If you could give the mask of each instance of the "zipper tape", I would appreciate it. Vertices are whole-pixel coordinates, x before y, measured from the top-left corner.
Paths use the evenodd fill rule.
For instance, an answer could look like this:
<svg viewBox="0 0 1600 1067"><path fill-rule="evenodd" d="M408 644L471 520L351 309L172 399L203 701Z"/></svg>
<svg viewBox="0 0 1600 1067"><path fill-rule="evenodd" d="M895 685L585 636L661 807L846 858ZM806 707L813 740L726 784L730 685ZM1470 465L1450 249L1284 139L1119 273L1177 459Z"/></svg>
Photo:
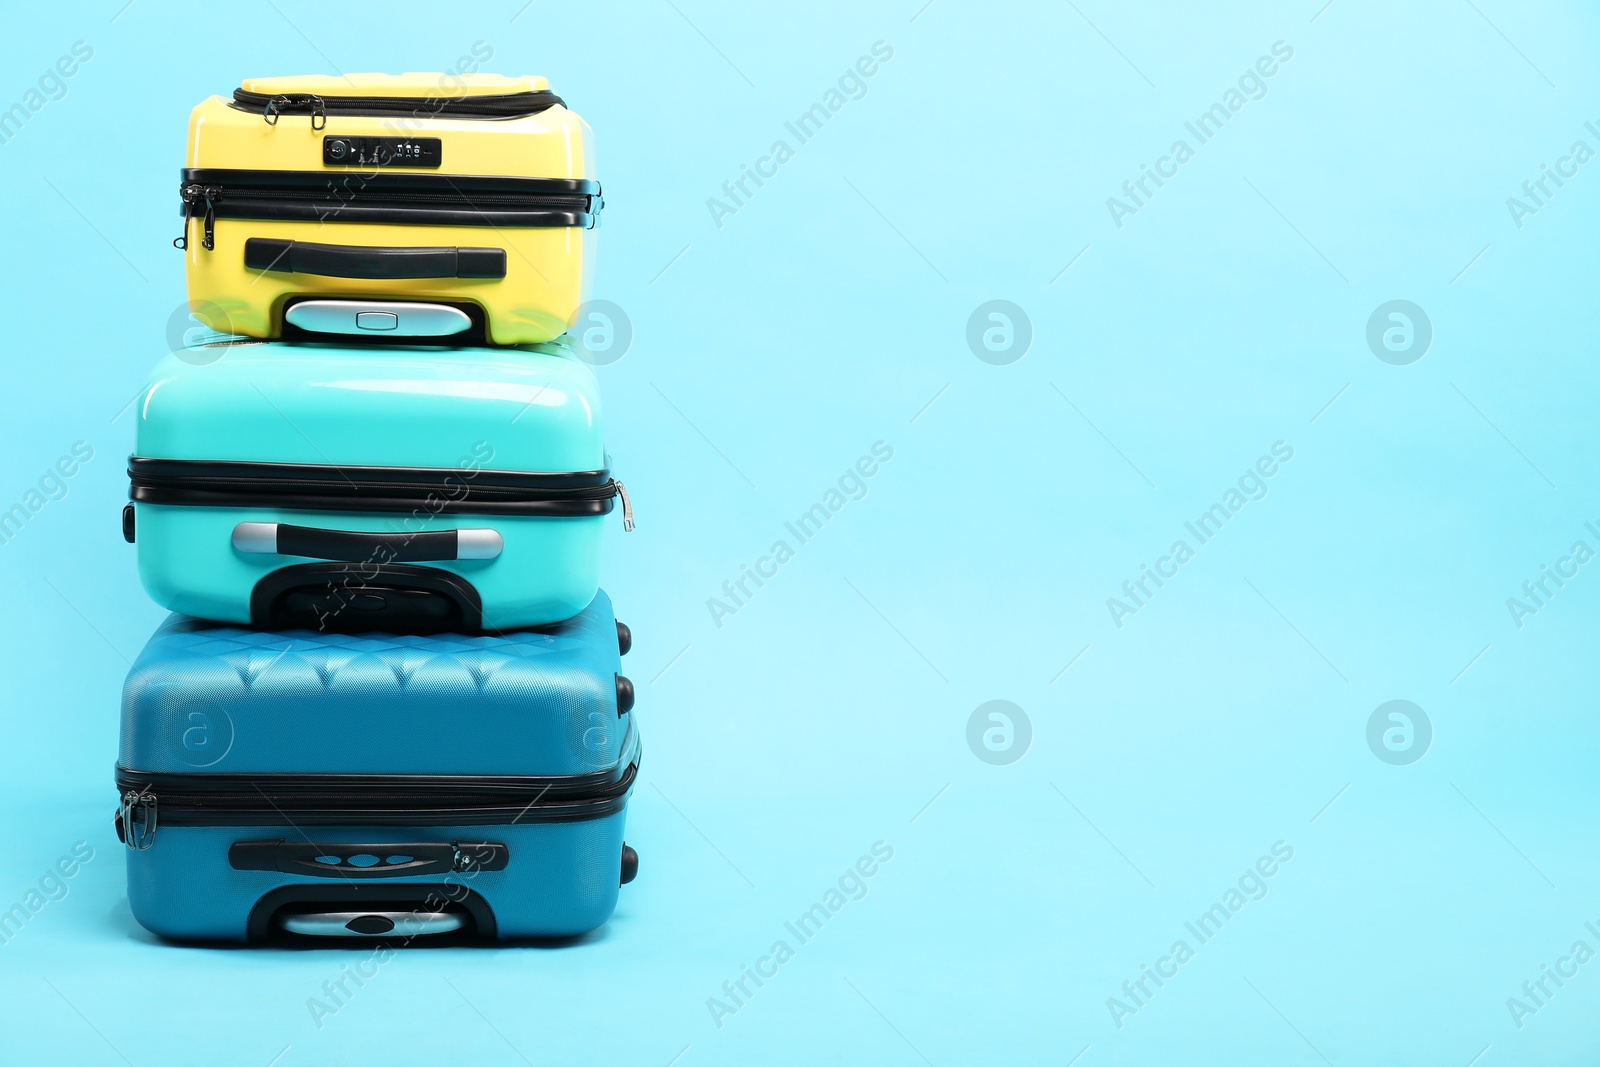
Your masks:
<svg viewBox="0 0 1600 1067"><path fill-rule="evenodd" d="M246 111L259 111L267 125L276 125L282 115L310 115L312 128L318 130L325 127L328 114L358 116L405 116L419 119L438 118L507 118L534 115L555 106L565 106L564 100L549 90L474 96L391 97L373 96L336 96L307 93L289 94L267 94L238 89L233 92L232 105Z"/></svg>
<svg viewBox="0 0 1600 1067"><path fill-rule="evenodd" d="M456 468L340 467L336 465L156 459L135 456L129 458L130 500L146 504L350 512L410 512L422 506L431 513L559 517L608 515L621 500L625 530L633 529L633 507L622 482L610 476L609 470L566 472L477 471L469 477Z"/></svg>
<svg viewBox="0 0 1600 1067"><path fill-rule="evenodd" d="M239 171L206 168L184 170L179 184L184 233L172 243L181 250L187 248L189 225L198 215L202 220L202 247L213 251L216 218L320 222L341 221L403 224L543 228L594 228L604 205L600 183L584 179L418 174L275 171Z"/></svg>
<svg viewBox="0 0 1600 1067"><path fill-rule="evenodd" d="M625 810L639 768L636 742L631 759L613 783L578 796L557 791L551 780L527 779L524 788L444 791L422 787L430 776L402 776L416 784L398 788L373 783L353 784L357 779L384 779L388 776L299 776L318 783L315 788L290 787L296 776L250 775L139 774L118 770L122 799L113 819L117 836L132 852L151 849L160 826L391 826L503 826L596 820ZM197 792L194 781L209 778L229 787Z"/></svg>

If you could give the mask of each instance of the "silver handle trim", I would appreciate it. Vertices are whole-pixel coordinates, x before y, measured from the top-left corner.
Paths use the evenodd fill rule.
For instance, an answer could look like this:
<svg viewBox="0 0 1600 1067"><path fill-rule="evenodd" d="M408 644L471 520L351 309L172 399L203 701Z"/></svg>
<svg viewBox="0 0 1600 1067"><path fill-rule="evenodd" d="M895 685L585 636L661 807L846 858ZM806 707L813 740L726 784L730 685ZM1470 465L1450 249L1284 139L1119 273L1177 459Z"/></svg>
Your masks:
<svg viewBox="0 0 1600 1067"><path fill-rule="evenodd" d="M468 330L472 324L471 318L460 309L449 305L419 302L339 300L302 300L285 310L284 318L290 324L311 332L356 335L384 334L388 336L431 337L452 335Z"/></svg>

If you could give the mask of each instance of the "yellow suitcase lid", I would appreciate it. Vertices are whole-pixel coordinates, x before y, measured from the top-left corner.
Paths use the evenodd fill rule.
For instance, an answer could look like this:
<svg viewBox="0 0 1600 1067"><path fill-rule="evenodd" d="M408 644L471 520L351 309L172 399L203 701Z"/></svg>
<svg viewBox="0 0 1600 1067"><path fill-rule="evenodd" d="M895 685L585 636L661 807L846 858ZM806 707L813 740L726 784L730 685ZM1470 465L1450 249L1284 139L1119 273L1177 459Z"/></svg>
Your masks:
<svg viewBox="0 0 1600 1067"><path fill-rule="evenodd" d="M400 74L362 73L342 75L300 75L245 79L239 87L246 92L274 96L281 95L312 94L323 97L351 96L393 98L425 98L446 95L453 97L491 96L549 91L548 78L532 75L510 76L491 74L449 74L441 72L409 72Z"/></svg>

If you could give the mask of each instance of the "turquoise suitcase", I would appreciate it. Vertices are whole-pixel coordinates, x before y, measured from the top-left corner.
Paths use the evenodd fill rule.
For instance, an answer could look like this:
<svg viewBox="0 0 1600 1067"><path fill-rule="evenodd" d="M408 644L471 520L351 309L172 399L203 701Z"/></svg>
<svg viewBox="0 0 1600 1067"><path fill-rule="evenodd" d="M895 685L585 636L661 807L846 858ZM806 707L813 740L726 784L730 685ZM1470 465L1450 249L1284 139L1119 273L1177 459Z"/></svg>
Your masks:
<svg viewBox="0 0 1600 1067"><path fill-rule="evenodd" d="M561 624L488 636L361 634L253 630L173 616L153 636L129 672L123 692L115 827L126 849L128 901L135 919L154 934L173 939L251 941L287 936L374 940L397 946L469 936L504 939L577 935L605 924L638 868L638 854L624 842L626 808L641 764L633 685L620 671L632 638L602 591L577 617Z"/></svg>
<svg viewBox="0 0 1600 1067"><path fill-rule="evenodd" d="M192 617L272 628L307 628L327 632L488 632L553 623L577 615L596 597L603 523L621 500L625 530L632 527L631 509L604 450L598 386L592 371L560 340L521 348L471 349L379 344L357 346L222 340L185 349L160 361L136 403L136 450L129 463L131 502L123 512L124 537L136 544L141 582L159 605Z"/></svg>

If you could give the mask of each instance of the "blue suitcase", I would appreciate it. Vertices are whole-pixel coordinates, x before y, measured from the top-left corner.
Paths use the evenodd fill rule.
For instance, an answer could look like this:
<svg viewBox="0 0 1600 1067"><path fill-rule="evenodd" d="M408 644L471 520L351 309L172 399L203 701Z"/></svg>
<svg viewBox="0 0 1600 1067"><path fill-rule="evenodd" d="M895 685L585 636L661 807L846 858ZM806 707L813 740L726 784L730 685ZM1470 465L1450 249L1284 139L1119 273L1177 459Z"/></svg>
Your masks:
<svg viewBox="0 0 1600 1067"><path fill-rule="evenodd" d="M617 672L632 637L601 592L581 614L559 625L496 636L340 635L250 630L173 615L153 636L131 670L123 692L116 827L126 851L129 902L136 920L153 933L174 939L252 941L286 934L381 938L392 944L445 935L504 939L577 935L604 925L637 868L637 854L624 843L624 817L640 760L631 682Z"/></svg>
<svg viewBox="0 0 1600 1067"><path fill-rule="evenodd" d="M131 502L123 512L123 536L136 543L141 581L158 604L183 615L273 629L310 628L326 631L487 632L552 623L576 615L596 596L603 522L621 499L625 529L633 522L622 484L611 477L602 437L598 386L592 371L563 341L508 349L442 349L409 345L222 342L183 349L158 362L137 402L136 452L129 460Z"/></svg>

